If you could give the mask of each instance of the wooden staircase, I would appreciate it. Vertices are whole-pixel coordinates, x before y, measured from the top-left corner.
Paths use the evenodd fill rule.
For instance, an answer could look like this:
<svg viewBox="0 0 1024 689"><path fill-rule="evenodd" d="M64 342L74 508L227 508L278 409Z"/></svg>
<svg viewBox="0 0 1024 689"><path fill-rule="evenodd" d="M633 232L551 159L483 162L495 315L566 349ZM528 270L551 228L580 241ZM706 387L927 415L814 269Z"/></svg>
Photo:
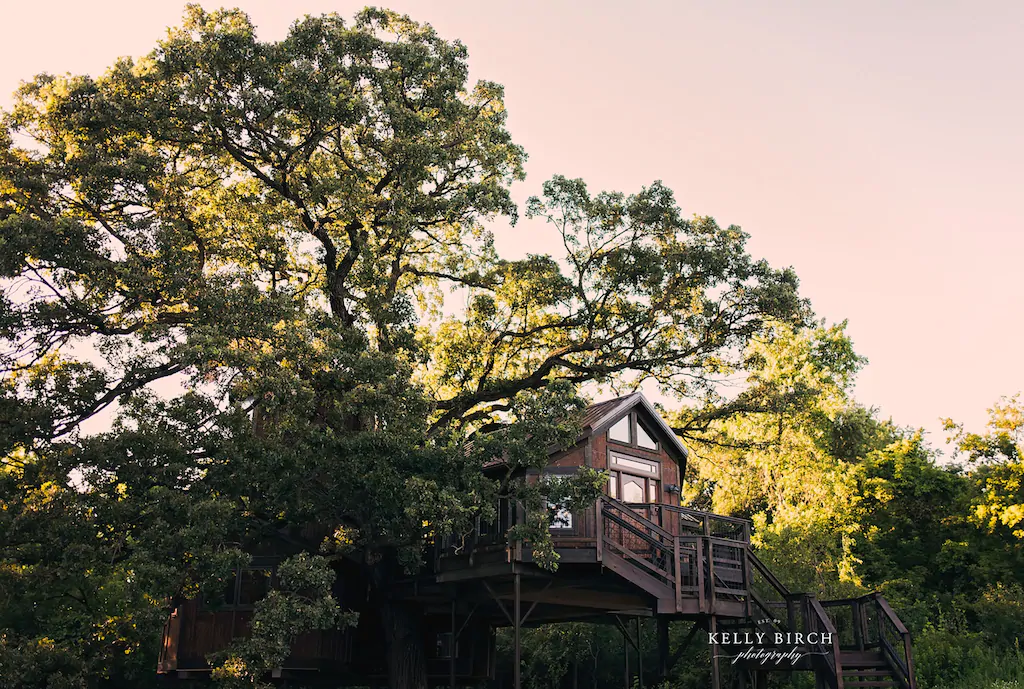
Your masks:
<svg viewBox="0 0 1024 689"><path fill-rule="evenodd" d="M844 679L844 686L848 689L856 687L898 687L902 686L897 679L889 663L880 651L842 651L841 657Z"/></svg>
<svg viewBox="0 0 1024 689"><path fill-rule="evenodd" d="M751 550L748 522L668 505L628 505L607 497L597 503L597 560L611 571L648 593L656 602L654 614L679 619L707 619L709 629L747 629L765 634L764 650L793 651L801 656L800 663L738 663L737 672L812 670L822 685L835 689L852 689L856 687L892 687L916 689L909 632L882 596L876 593L852 599L820 601L812 594L791 592ZM776 634L801 634L807 642L775 646ZM716 660L712 679L720 685Z"/></svg>

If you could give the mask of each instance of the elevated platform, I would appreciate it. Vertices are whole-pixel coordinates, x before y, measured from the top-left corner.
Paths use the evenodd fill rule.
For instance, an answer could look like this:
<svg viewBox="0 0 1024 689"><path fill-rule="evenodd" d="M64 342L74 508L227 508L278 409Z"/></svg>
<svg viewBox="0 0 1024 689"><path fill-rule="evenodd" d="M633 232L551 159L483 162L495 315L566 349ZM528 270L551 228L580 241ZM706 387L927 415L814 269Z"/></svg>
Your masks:
<svg viewBox="0 0 1024 689"><path fill-rule="evenodd" d="M818 601L813 595L791 592L751 550L750 522L667 504L627 504L605 496L590 510L573 516L574 527L553 535L560 566L552 573L535 565L529 544L503 542L501 536L522 516L505 504L495 525L482 524L469 538L441 542L436 550L433 581L439 606L451 605L452 590L457 590L459 603L496 626L520 627L559 621L595 621L622 624L622 617L654 617L664 626L671 620L691 620L708 632L713 648L713 682L716 689L720 684L723 659L747 686L757 686L758 676L771 671L813 671L823 685L836 689L859 686L888 686L916 689L909 633L884 599L877 594L841 601ZM422 598L430 587L419 586L414 594Z"/></svg>

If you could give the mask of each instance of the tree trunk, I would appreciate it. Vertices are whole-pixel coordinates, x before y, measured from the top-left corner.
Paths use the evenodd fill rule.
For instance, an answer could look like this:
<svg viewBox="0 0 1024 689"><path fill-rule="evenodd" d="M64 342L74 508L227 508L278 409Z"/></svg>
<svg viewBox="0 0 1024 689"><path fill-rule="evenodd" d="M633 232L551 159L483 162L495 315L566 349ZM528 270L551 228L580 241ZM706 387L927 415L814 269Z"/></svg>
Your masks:
<svg viewBox="0 0 1024 689"><path fill-rule="evenodd" d="M389 689L428 689L425 653L422 630L422 610L415 606L396 601L384 601L380 608L385 637Z"/></svg>

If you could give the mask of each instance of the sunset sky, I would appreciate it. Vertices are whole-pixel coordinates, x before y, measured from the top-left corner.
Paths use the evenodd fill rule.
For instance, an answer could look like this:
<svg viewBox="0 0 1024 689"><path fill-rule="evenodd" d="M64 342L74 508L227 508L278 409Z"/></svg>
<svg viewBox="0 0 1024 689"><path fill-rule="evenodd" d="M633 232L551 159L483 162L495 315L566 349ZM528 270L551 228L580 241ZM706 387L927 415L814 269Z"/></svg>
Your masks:
<svg viewBox="0 0 1024 689"><path fill-rule="evenodd" d="M511 133L530 155L527 180L513 188L520 203L554 173L585 178L591 188L631 192L658 178L674 189L683 212L714 216L723 225L738 224L751 234L750 251L778 266L793 265L820 318L847 320L857 350L871 361L858 380L857 398L903 425L924 426L934 446L944 445L938 418L949 415L979 430L993 401L1024 389L1022 266L1024 243L1024 3L1014 2L710 2L426 1L396 0L382 4L432 24L444 37L461 39L469 48L472 76L504 83ZM0 106L21 80L43 71L99 74L118 56L145 54L181 15L183 3L163 0L67 2L5 2L0 39ZM350 17L364 2L241 1L265 40L280 38L298 15L335 11ZM499 232L499 247L510 253L555 251L548 228L522 223Z"/></svg>

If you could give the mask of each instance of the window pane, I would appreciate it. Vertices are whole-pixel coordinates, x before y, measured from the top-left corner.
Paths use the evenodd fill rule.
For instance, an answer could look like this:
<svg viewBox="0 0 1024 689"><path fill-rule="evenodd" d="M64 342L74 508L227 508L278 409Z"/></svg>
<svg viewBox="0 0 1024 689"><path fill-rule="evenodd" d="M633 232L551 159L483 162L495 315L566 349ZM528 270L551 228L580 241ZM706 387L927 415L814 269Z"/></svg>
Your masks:
<svg viewBox="0 0 1024 689"><path fill-rule="evenodd" d="M236 589L236 582L237 572L234 572L230 580L225 583L223 591L223 600L214 600L214 605L232 605L235 603Z"/></svg>
<svg viewBox="0 0 1024 689"><path fill-rule="evenodd" d="M618 472L612 472L609 480L608 489L608 495L613 498L618 498Z"/></svg>
<svg viewBox="0 0 1024 689"><path fill-rule="evenodd" d="M631 503L641 503L645 501L644 479L631 477L626 476L623 480L623 501Z"/></svg>
<svg viewBox="0 0 1024 689"><path fill-rule="evenodd" d="M452 634L449 632L437 633L436 652L436 658L451 658L452 654ZM456 643L455 653L457 657L458 652Z"/></svg>
<svg viewBox="0 0 1024 689"><path fill-rule="evenodd" d="M642 448L653 450L658 450L658 444L643 426L642 424L638 423L637 426L637 445Z"/></svg>
<svg viewBox="0 0 1024 689"><path fill-rule="evenodd" d="M618 454L611 455L611 465L630 470L635 473L654 475L658 475L658 463L644 460L637 458L626 457Z"/></svg>
<svg viewBox="0 0 1024 689"><path fill-rule="evenodd" d="M241 605L249 605L253 604L264 597L269 590L270 584L270 572L265 570L243 570L241 573L241 578L238 603Z"/></svg>
<svg viewBox="0 0 1024 689"><path fill-rule="evenodd" d="M620 442L626 443L630 443L629 422L629 416L627 415L609 428L608 435L609 439Z"/></svg>
<svg viewBox="0 0 1024 689"><path fill-rule="evenodd" d="M659 487L659 482L651 479L648 483L648 488L649 492L648 497L648 501L652 503L656 503L660 502Z"/></svg>
<svg viewBox="0 0 1024 689"><path fill-rule="evenodd" d="M572 529L572 512L563 507L558 506L551 503L547 503L548 508L554 510L549 527L551 529Z"/></svg>

